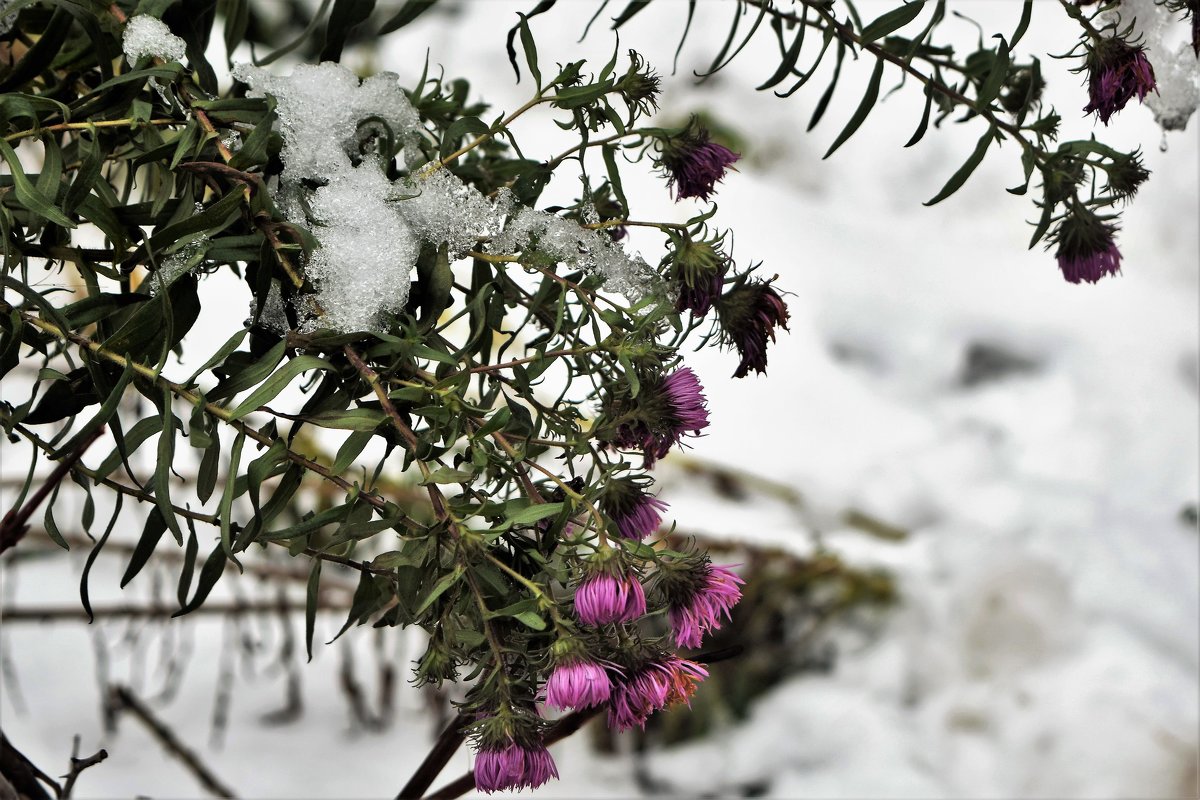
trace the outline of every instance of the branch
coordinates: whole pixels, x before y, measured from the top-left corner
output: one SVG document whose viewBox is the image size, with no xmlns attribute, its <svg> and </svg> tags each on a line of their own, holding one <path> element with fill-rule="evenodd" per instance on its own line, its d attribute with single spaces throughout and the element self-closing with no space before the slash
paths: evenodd
<svg viewBox="0 0 1200 800">
<path fill-rule="evenodd" d="M 67 606 L 28 606 L 24 607 L 9 607 L 0 612 L 0 623 L 70 621 L 89 622 L 89 616 L 84 610 Z M 207 603 L 194 610 L 191 614 L 265 614 L 282 612 L 305 612 L 306 603 L 282 603 L 273 601 L 268 603 L 231 602 Z M 92 616 L 96 618 L 125 619 L 161 618 L 167 622 L 178 609 L 163 603 L 144 604 L 124 603 L 93 608 Z M 349 604 L 327 600 L 316 603 L 316 609 L 324 611 L 343 611 L 349 609 Z"/>
<path fill-rule="evenodd" d="M 465 720 L 457 715 L 446 727 L 419 767 L 397 796 L 395 800 L 416 800 L 422 797 L 465 739 L 463 724 Z"/>
<path fill-rule="evenodd" d="M 111 695 L 115 705 L 121 709 L 128 710 L 144 724 L 152 735 L 166 750 L 180 760 L 206 791 L 217 797 L 224 798 L 236 798 L 235 792 L 223 784 L 199 758 L 192 750 L 185 746 L 167 726 L 127 687 L 116 685 L 111 688 Z"/>
<path fill-rule="evenodd" d="M 108 755 L 107 751 L 102 748 L 91 756 L 84 758 L 78 758 L 80 738 L 77 734 L 74 738 L 72 753 L 70 760 L 70 769 L 65 779 L 60 798 L 70 798 L 79 775 L 85 770 L 107 759 Z"/>
<path fill-rule="evenodd" d="M 11 509 L 0 522 L 0 553 L 18 544 L 28 530 L 27 521 L 51 492 L 70 471 L 73 466 L 80 460 L 90 445 L 100 436 L 103 429 L 98 428 L 58 465 L 21 509 Z"/>
</svg>

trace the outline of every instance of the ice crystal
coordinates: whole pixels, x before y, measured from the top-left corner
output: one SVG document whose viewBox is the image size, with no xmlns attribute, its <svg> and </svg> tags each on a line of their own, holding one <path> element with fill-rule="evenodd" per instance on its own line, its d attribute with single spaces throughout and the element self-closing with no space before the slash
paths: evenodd
<svg viewBox="0 0 1200 800">
<path fill-rule="evenodd" d="M 424 240 L 434 244 L 447 243 L 450 254 L 460 254 L 472 248 L 478 238 L 495 236 L 501 232 L 505 218 L 511 208 L 511 194 L 506 190 L 494 201 L 488 200 L 476 189 L 467 185 L 447 170 L 434 165 L 427 165 L 413 171 L 413 177 L 403 184 L 407 192 L 416 196 L 402 202 L 398 208 L 414 231 Z"/>
<path fill-rule="evenodd" d="M 169 61 L 182 61 L 186 51 L 186 45 L 183 39 L 171 33 L 167 25 L 157 18 L 147 15 L 137 15 L 130 18 L 126 24 L 123 39 L 123 51 L 131 64 L 146 56 L 154 56 Z"/>
</svg>

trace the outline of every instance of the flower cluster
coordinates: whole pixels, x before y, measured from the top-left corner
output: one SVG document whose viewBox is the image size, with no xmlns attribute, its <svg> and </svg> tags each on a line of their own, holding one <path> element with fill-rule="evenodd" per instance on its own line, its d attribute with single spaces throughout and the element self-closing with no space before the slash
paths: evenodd
<svg viewBox="0 0 1200 800">
<path fill-rule="evenodd" d="M 1156 84 L 1153 68 L 1146 56 L 1144 47 L 1130 44 L 1118 36 L 1100 39 L 1090 50 L 1086 62 L 1090 103 L 1083 109 L 1085 113 L 1095 113 L 1106 126 L 1111 117 L 1125 107 L 1129 100 L 1136 95 L 1141 102 L 1148 93 L 1155 90 Z"/>
</svg>

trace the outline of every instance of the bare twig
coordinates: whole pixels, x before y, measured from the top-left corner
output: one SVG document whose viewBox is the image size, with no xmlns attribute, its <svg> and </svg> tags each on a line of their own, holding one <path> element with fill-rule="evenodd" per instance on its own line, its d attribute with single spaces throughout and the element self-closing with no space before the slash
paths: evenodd
<svg viewBox="0 0 1200 800">
<path fill-rule="evenodd" d="M 73 744 L 72 755 L 70 759 L 70 769 L 67 775 L 63 776 L 65 780 L 60 796 L 64 800 L 71 797 L 76 782 L 80 774 L 85 770 L 105 760 L 108 756 L 107 751 L 102 748 L 91 756 L 84 758 L 78 758 L 80 742 L 80 737 L 76 734 Z"/>
<path fill-rule="evenodd" d="M 421 764 L 397 796 L 396 800 L 415 800 L 423 795 L 464 741 L 463 718 L 455 716 L 445 728 Z"/>
<path fill-rule="evenodd" d="M 224 798 L 236 798 L 235 793 L 224 784 L 199 758 L 195 753 L 178 739 L 172 730 L 168 727 L 127 687 L 115 685 L 111 689 L 112 697 L 119 708 L 129 711 L 143 723 L 163 748 L 180 760 L 206 791 L 217 797 Z"/>
<path fill-rule="evenodd" d="M 30 800 L 50 800 L 50 796 L 41 785 L 39 781 L 53 788 L 56 796 L 61 796 L 61 786 L 39 769 L 25 756 L 13 746 L 4 734 L 0 731 L 0 780 L 4 780 L 16 792 L 18 797 Z"/>
<path fill-rule="evenodd" d="M 89 617 L 83 609 L 67 606 L 28 606 L 5 608 L 0 614 L 0 622 L 7 623 L 66 621 L 88 622 Z M 123 603 L 93 608 L 93 616 L 98 619 L 137 619 L 154 618 L 169 619 L 179 608 L 163 603 L 143 604 Z M 281 604 L 276 602 L 260 603 L 224 602 L 220 603 L 207 603 L 190 613 L 216 615 L 252 613 L 266 614 L 275 613 L 281 610 Z M 349 608 L 349 604 L 325 600 L 317 603 L 317 610 L 334 610 L 343 611 Z M 288 612 L 303 612 L 306 607 L 304 602 L 286 603 L 282 608 Z"/>
</svg>

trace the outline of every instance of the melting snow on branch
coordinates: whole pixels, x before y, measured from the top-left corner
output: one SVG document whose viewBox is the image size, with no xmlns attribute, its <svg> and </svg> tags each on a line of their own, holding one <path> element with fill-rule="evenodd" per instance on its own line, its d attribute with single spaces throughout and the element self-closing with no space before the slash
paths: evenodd
<svg viewBox="0 0 1200 800">
<path fill-rule="evenodd" d="M 421 135 L 420 121 L 393 73 L 382 72 L 363 81 L 343 66 L 329 62 L 314 66 L 298 65 L 290 76 L 277 76 L 261 68 L 241 63 L 233 73 L 256 93 L 274 96 L 283 140 L 280 204 L 289 221 L 311 232 L 322 245 L 311 256 L 305 269 L 316 287 L 320 319 L 309 320 L 309 327 L 353 331 L 378 328 L 381 314 L 401 311 L 408 298 L 412 271 L 423 243 L 447 246 L 452 255 L 460 255 L 491 238 L 491 253 L 515 253 L 534 243 L 540 251 L 574 267 L 597 271 L 606 277 L 606 287 L 635 299 L 645 294 L 655 273 L 641 258 L 630 258 L 606 236 L 545 212 L 522 208 L 506 226 L 505 221 L 513 212 L 513 201 L 506 189 L 490 200 L 436 163 L 413 169 L 411 177 L 392 182 L 386 177 L 383 164 L 366 145 L 379 136 L 402 144 L 409 164 L 421 156 L 415 145 Z"/>
<path fill-rule="evenodd" d="M 1119 30 L 1134 21 L 1135 36 L 1141 38 L 1155 72 L 1157 91 L 1148 95 L 1144 101 L 1164 130 L 1183 130 L 1191 116 L 1200 104 L 1200 62 L 1194 54 L 1190 40 L 1190 25 L 1168 9 L 1152 0 L 1121 0 L 1120 7 L 1105 14 L 1105 22 L 1117 22 Z"/>
<path fill-rule="evenodd" d="M 181 38 L 172 34 L 166 24 L 159 19 L 146 15 L 136 15 L 129 19 L 125 28 L 123 40 L 124 53 L 131 64 L 146 56 L 156 56 L 168 61 L 182 61 L 186 51 L 186 44 Z"/>
</svg>

